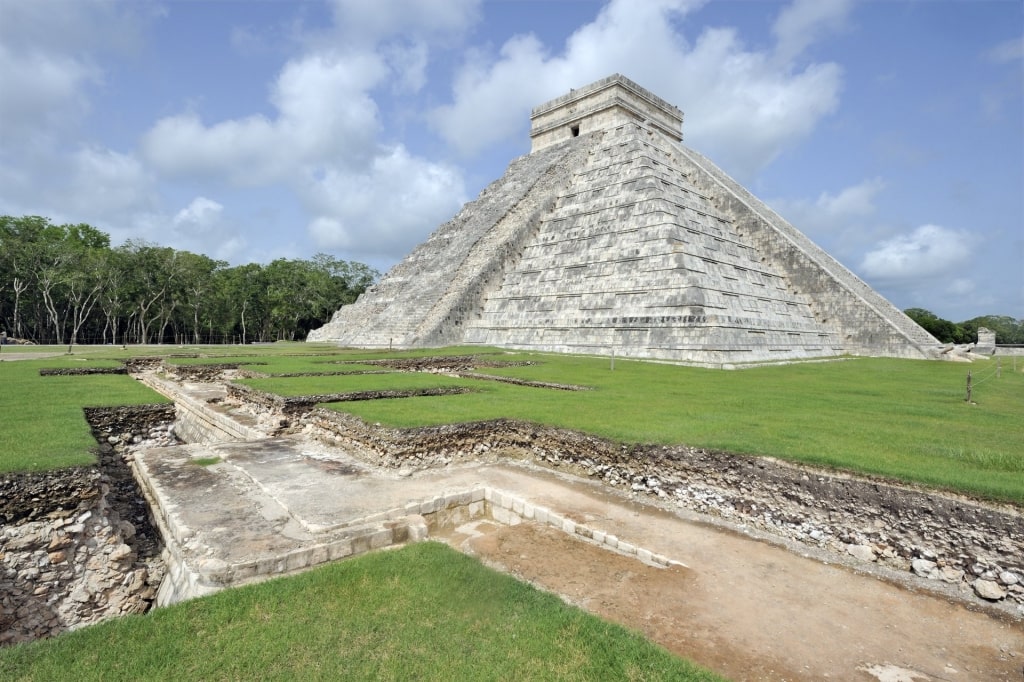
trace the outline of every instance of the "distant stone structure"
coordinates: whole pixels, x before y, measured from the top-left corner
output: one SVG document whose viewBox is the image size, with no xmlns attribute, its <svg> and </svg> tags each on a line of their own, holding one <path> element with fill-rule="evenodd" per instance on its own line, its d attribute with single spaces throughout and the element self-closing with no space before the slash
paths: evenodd
<svg viewBox="0 0 1024 682">
<path fill-rule="evenodd" d="M 681 145 L 683 112 L 623 76 L 613 75 L 539 106 L 532 111 L 531 153 L 512 162 L 504 176 L 487 187 L 354 303 L 339 310 L 327 325 L 310 333 L 309 340 L 358 347 L 428 347 L 455 344 L 477 344 L 522 349 L 657 359 L 711 365 L 835 357 L 844 354 L 933 358 L 938 341 L 702 155 Z"/>
<path fill-rule="evenodd" d="M 973 353 L 987 355 L 994 355 L 996 351 L 996 332 L 984 327 L 978 327 L 977 332 L 978 340 L 973 349 Z"/>
</svg>

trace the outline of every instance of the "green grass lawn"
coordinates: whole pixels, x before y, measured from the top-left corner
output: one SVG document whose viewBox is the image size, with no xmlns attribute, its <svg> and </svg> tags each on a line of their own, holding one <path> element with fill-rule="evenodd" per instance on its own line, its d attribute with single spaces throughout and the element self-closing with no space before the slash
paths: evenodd
<svg viewBox="0 0 1024 682">
<path fill-rule="evenodd" d="M 287 578 L 224 592 L 139 616 L 112 620 L 49 640 L 0 650 L 0 679 L 12 681 L 221 680 L 720 680 L 623 628 L 599 619 L 438 543 L 423 543 L 395 551 L 374 553 Z"/>
<path fill-rule="evenodd" d="M 858 472 L 891 477 L 1018 504 L 1024 503 L 1024 374 L 1005 362 L 1000 378 L 995 377 L 996 361 L 972 364 L 862 358 L 839 362 L 789 365 L 725 371 L 617 360 L 613 372 L 607 359 L 536 354 L 534 366 L 480 370 L 524 379 L 587 385 L 595 390 L 573 393 L 495 383 L 478 386 L 478 394 L 338 404 L 331 407 L 389 426 L 410 427 L 506 417 L 580 430 L 625 443 L 680 444 L 777 457 Z M 974 405 L 965 402 L 965 380 L 968 369 L 975 375 Z M 261 387 L 272 390 L 272 379 Z"/>
<path fill-rule="evenodd" d="M 612 440 L 629 443 L 680 444 L 771 456 L 858 472 L 891 477 L 1018 504 L 1024 502 L 1024 358 L 1014 373 L 1011 358 L 1003 359 L 1002 376 L 996 377 L 996 360 L 972 364 L 861 358 L 838 362 L 801 364 L 726 371 L 618 360 L 613 371 L 609 359 L 547 354 L 507 353 L 491 349 L 459 347 L 401 352 L 341 350 L 327 345 L 285 343 L 234 347 L 75 347 L 75 354 L 34 361 L 0 362 L 0 471 L 55 468 L 91 462 L 91 440 L 80 407 L 161 402 L 161 397 L 125 376 L 39 377 L 41 367 L 115 366 L 116 359 L 161 350 L 166 354 L 203 353 L 204 358 L 172 358 L 168 362 L 265 362 L 251 367 L 266 374 L 374 370 L 374 366 L 337 362 L 434 355 L 486 354 L 489 359 L 534 362 L 529 366 L 481 369 L 483 373 L 592 387 L 592 391 L 568 392 L 428 374 L 392 373 L 246 379 L 242 383 L 287 396 L 378 390 L 463 386 L 474 390 L 471 394 L 338 404 L 333 407 L 388 426 L 409 427 L 499 418 L 514 418 L 589 432 Z M 964 402 L 966 372 L 974 374 L 974 405 Z"/>
<path fill-rule="evenodd" d="M 38 471 L 93 464 L 97 461 L 92 451 L 96 444 L 83 413 L 82 407 L 104 407 L 168 402 L 165 398 L 126 375 L 39 376 L 40 368 L 79 367 L 116 367 L 120 363 L 110 360 L 75 355 L 36 360 L 0 363 L 0 472 L 23 471 Z"/>
<path fill-rule="evenodd" d="M 235 382 L 287 397 L 303 395 L 311 395 L 381 390 L 408 390 L 441 387 L 482 387 L 494 383 L 477 380 L 456 378 L 447 376 L 425 373 L 401 372 L 390 372 L 383 374 L 357 374 L 333 376 L 313 376 L 248 379 L 240 379 Z"/>
</svg>

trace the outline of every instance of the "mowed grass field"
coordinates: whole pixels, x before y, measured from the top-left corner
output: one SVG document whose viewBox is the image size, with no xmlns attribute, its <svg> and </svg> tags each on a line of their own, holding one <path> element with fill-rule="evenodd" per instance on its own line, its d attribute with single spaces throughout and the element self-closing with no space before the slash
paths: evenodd
<svg viewBox="0 0 1024 682">
<path fill-rule="evenodd" d="M 269 376 L 239 382 L 284 396 L 459 386 L 472 390 L 468 394 L 337 403 L 326 406 L 354 414 L 368 421 L 394 427 L 413 427 L 510 417 L 582 431 L 623 443 L 681 444 L 748 454 L 766 455 L 828 467 L 907 481 L 1020 505 L 1024 504 L 1024 358 L 964 363 L 863 358 L 724 371 L 617 359 L 613 365 L 608 358 L 510 352 L 474 347 L 406 352 L 356 351 L 306 344 L 274 344 L 262 346 L 188 348 L 150 347 L 144 350 L 169 356 L 168 363 L 235 363 Z M 76 349 L 76 354 L 22 362 L 0 362 L 0 470 L 43 469 L 89 462 L 91 441 L 80 407 L 163 401 L 161 397 L 125 376 L 39 377 L 40 367 L 115 366 L 117 358 L 140 353 L 108 347 Z M 571 392 L 424 373 L 397 372 L 365 362 L 381 359 L 476 354 L 488 361 L 531 364 L 477 369 L 478 373 L 581 386 L 590 390 Z M 972 403 L 965 402 L 967 372 L 973 373 Z M 303 373 L 317 376 L 274 376 Z"/>
<path fill-rule="evenodd" d="M 571 392 L 485 381 L 403 373 L 252 379 L 241 382 L 284 396 L 394 388 L 459 385 L 473 389 L 471 394 L 338 403 L 326 406 L 356 415 L 367 421 L 394 427 L 414 427 L 502 418 L 512 418 L 588 432 L 622 443 L 681 444 L 740 453 L 766 455 L 842 470 L 891 478 L 1001 501 L 1024 505 L 1024 357 L 1015 372 L 1011 358 L 970 364 L 869 358 L 724 371 L 642 362 L 607 359 L 541 354 L 498 353 L 486 356 L 493 360 L 535 363 L 528 366 L 478 369 L 480 373 L 583 386 L 591 390 Z M 972 402 L 966 402 L 966 372 L 972 372 Z"/>
</svg>

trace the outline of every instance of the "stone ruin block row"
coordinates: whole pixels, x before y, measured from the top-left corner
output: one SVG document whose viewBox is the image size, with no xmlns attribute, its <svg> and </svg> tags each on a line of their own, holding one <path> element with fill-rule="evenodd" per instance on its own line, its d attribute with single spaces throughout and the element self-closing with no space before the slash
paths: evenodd
<svg viewBox="0 0 1024 682">
<path fill-rule="evenodd" d="M 309 339 L 362 347 L 410 347 L 465 343 L 534 350 L 618 355 L 714 365 L 825 357 L 847 353 L 932 358 L 939 342 L 704 157 L 681 145 L 682 112 L 622 76 L 614 75 L 534 109 L 531 153 L 512 162 L 504 176 L 490 185 L 353 304 L 343 308 Z"/>
</svg>

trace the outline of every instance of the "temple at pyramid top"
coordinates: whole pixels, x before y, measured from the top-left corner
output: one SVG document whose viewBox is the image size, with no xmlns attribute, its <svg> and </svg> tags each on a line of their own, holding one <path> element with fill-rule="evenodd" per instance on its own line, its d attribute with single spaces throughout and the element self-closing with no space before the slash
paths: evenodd
<svg viewBox="0 0 1024 682">
<path fill-rule="evenodd" d="M 411 252 L 353 304 L 341 308 L 327 325 L 310 333 L 309 339 L 356 347 L 425 347 L 460 344 L 657 359 L 716 367 L 856 355 L 926 358 L 937 356 L 937 340 L 703 155 L 682 145 L 682 112 L 623 76 L 613 75 L 534 108 L 531 117 L 531 153 L 514 160 L 503 174 Z"/>
<path fill-rule="evenodd" d="M 621 123 L 641 120 L 676 142 L 682 141 L 683 112 L 622 75 L 615 74 L 538 106 L 531 111 L 531 153 L 548 146 L 593 131 L 612 128 Z"/>
</svg>

